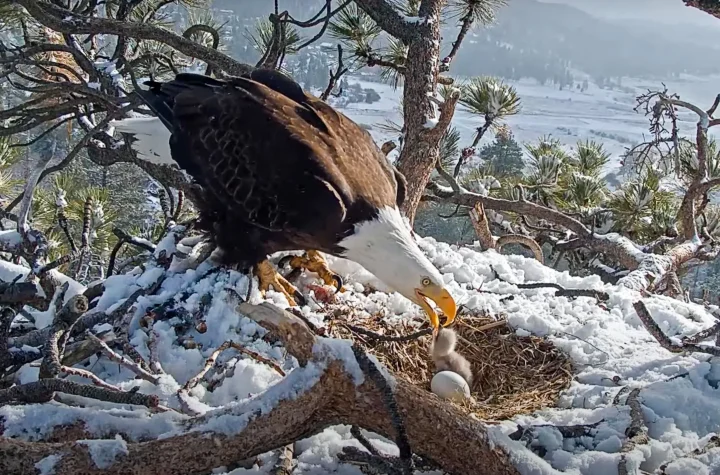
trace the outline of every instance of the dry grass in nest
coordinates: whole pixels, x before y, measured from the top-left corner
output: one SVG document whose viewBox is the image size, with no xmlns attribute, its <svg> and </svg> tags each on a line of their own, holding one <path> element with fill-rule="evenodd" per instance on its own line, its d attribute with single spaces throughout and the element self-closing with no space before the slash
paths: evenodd
<svg viewBox="0 0 720 475">
<path fill-rule="evenodd" d="M 507 419 L 519 414 L 527 414 L 545 407 L 554 406 L 561 391 L 568 387 L 572 378 L 572 369 L 570 359 L 547 340 L 536 337 L 520 337 L 506 324 L 483 315 L 459 315 L 453 327 L 459 336 L 457 351 L 471 362 L 474 377 L 471 389 L 475 402 L 463 406 L 481 420 L 489 422 Z M 424 336 L 411 341 L 395 342 L 378 341 L 353 331 L 337 320 L 331 325 L 330 332 L 333 337 L 351 339 L 357 342 L 373 354 L 396 375 L 429 391 L 434 368 L 429 353 L 430 336 Z M 353 324 L 367 330 L 385 335 L 406 335 L 416 332 L 417 328 L 402 324 L 390 326 L 379 317 L 364 320 L 361 324 L 351 320 Z"/>
</svg>

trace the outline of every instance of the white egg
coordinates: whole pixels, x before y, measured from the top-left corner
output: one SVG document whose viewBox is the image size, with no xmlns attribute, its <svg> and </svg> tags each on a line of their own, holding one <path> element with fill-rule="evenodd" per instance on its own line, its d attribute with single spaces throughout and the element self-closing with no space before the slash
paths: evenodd
<svg viewBox="0 0 720 475">
<path fill-rule="evenodd" d="M 434 375 L 431 381 L 431 389 L 434 394 L 444 399 L 449 399 L 458 401 L 469 398 L 471 395 L 469 386 L 466 380 L 456 373 L 451 371 L 441 371 Z"/>
</svg>

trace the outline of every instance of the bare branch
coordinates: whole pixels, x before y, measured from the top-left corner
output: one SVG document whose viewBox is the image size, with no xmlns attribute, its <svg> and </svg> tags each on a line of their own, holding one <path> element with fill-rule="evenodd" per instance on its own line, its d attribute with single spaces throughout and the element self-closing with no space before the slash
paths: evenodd
<svg viewBox="0 0 720 475">
<path fill-rule="evenodd" d="M 129 37 L 139 40 L 154 40 L 168 45 L 188 56 L 200 59 L 216 68 L 234 75 L 242 75 L 252 70 L 250 66 L 238 62 L 221 52 L 204 46 L 164 29 L 144 23 L 127 22 L 105 18 L 83 16 L 54 4 L 32 0 L 15 0 L 18 4 L 22 5 L 36 20 L 56 31 L 75 35 L 84 34 L 106 34 Z"/>
<path fill-rule="evenodd" d="M 105 118 L 99 122 L 79 141 L 62 161 L 56 165 L 51 166 L 43 169 L 38 177 L 37 184 L 49 175 L 65 168 L 74 160 L 77 155 L 81 153 L 95 135 L 103 131 L 108 126 L 109 122 L 122 116 L 134 108 L 139 102 L 139 98 L 135 97 L 124 107 L 115 111 L 107 113 Z M 25 192 L 23 192 L 8 205 L 5 211 L 9 212 L 26 197 Z M 29 201 L 33 195 L 29 195 Z M 28 185 L 31 183 L 28 180 Z"/>
<path fill-rule="evenodd" d="M 50 401 L 55 391 L 119 404 L 129 404 L 150 407 L 157 407 L 159 403 L 158 397 L 154 395 L 148 395 L 135 392 L 113 391 L 98 387 L 76 383 L 68 380 L 58 379 L 42 379 L 36 382 L 13 386 L 8 389 L 0 390 L 0 405 L 16 403 L 40 403 Z M 8 461 L 0 461 L 1 468 Z M 3 473 L 12 473 L 10 470 Z M 0 449 L 1 454 L 4 449 Z"/>
<path fill-rule="evenodd" d="M 158 376 L 152 374 L 145 370 L 141 366 L 122 355 L 120 355 L 113 350 L 102 340 L 89 331 L 86 331 L 85 335 L 90 340 L 98 347 L 107 358 L 116 363 L 117 363 L 130 370 L 143 379 L 157 385 L 159 381 Z"/>
<path fill-rule="evenodd" d="M 327 87 L 321 95 L 320 99 L 327 101 L 332 92 L 335 88 L 340 79 L 348 70 L 348 68 L 344 67 L 343 58 L 343 52 L 342 45 L 338 43 L 337 47 L 338 53 L 338 64 L 335 72 L 330 71 L 330 76 Z M 343 92 L 341 88 L 340 93 Z"/>
<path fill-rule="evenodd" d="M 662 331 L 649 312 L 643 301 L 636 301 L 633 305 L 638 317 L 648 331 L 658 342 L 661 346 L 672 353 L 696 352 L 709 354 L 715 356 L 720 356 L 720 347 L 691 343 L 689 339 L 687 343 L 677 344 L 672 342 Z"/>
</svg>

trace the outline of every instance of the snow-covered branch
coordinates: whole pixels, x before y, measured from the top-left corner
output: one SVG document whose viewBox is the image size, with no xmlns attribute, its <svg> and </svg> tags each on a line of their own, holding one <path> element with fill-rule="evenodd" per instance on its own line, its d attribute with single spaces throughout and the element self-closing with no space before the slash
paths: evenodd
<svg viewBox="0 0 720 475">
<path fill-rule="evenodd" d="M 404 381 L 385 375 L 386 386 L 380 387 L 371 375 L 365 374 L 349 341 L 318 338 L 300 318 L 270 304 L 255 305 L 241 304 L 238 310 L 271 332 L 300 363 L 300 367 L 260 396 L 226 409 L 211 412 L 182 422 L 180 432 L 147 442 L 137 443 L 122 442 L 124 454 L 99 467 L 92 453 L 82 441 L 67 441 L 60 443 L 28 442 L 4 438 L 0 440 L 0 467 L 6 473 L 15 473 L 20 467 L 34 464 L 55 453 L 62 452 L 64 456 L 53 465 L 56 475 L 103 469 L 106 474 L 133 472 L 142 466 L 143 471 L 158 474 L 199 473 L 286 445 L 335 424 L 350 424 L 393 438 L 397 438 L 396 423 L 385 405 L 388 387 L 393 393 L 412 451 L 440 463 L 445 471 L 462 475 L 475 474 L 479 463 L 493 474 L 516 475 L 517 471 L 508 462 L 504 452 L 490 446 L 482 423 L 468 418 L 457 409 L 427 394 L 424 390 Z M 160 455 L 172 453 L 172 465 Z M 216 443 L 207 444 L 210 434 Z M 195 450 L 199 446 L 206 447 L 201 451 Z"/>
</svg>

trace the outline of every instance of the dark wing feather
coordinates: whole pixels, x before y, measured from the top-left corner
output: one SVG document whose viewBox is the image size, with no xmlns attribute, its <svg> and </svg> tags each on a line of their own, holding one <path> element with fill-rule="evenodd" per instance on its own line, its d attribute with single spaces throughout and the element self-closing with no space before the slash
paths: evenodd
<svg viewBox="0 0 720 475">
<path fill-rule="evenodd" d="M 260 68 L 252 71 L 248 77 L 253 80 L 259 82 L 291 99 L 300 104 L 307 105 L 311 110 L 316 103 L 309 100 L 309 96 L 305 94 L 300 85 L 285 74 L 275 69 L 268 69 Z M 390 165 L 397 188 L 396 201 L 397 206 L 401 207 L 405 200 L 407 183 L 405 178 L 394 165 Z M 325 110 L 316 106 L 316 109 Z M 384 160 L 378 155 L 379 160 Z"/>
<path fill-rule="evenodd" d="M 348 233 L 354 222 L 371 218 L 378 208 L 391 205 L 398 199 L 399 179 L 366 130 L 318 99 L 305 94 L 295 82 L 280 73 L 255 72 L 253 78 L 234 78 L 225 82 L 199 75 L 183 74 L 168 83 L 150 83 L 150 91 L 144 96 L 149 106 L 172 130 L 171 147 L 173 158 L 201 184 L 218 209 L 227 209 L 231 215 L 221 218 L 241 220 L 263 229 L 294 234 L 294 244 L 304 239 L 312 249 L 333 246 L 339 234 Z M 320 234 L 329 242 L 314 242 Z"/>
<path fill-rule="evenodd" d="M 314 154 L 312 149 L 287 133 L 287 124 L 267 100 L 255 91 L 247 91 L 255 85 L 251 83 L 244 89 L 236 87 L 198 89 L 182 92 L 175 97 L 174 108 L 175 128 L 171 145 L 174 156 L 187 155 L 186 160 L 202 161 L 198 166 L 202 168 L 202 180 L 206 182 L 206 188 L 238 218 L 267 230 L 307 232 L 324 227 L 330 221 L 343 221 L 345 208 L 341 195 L 332 184 L 332 180 L 313 158 Z M 322 213 L 309 212 L 300 203 L 323 204 Z M 288 105 L 274 104 L 286 110 Z"/>
<path fill-rule="evenodd" d="M 392 168 L 396 182 L 397 186 L 396 201 L 398 208 L 402 207 L 405 201 L 407 190 L 407 181 L 404 175 L 393 165 Z"/>
</svg>

